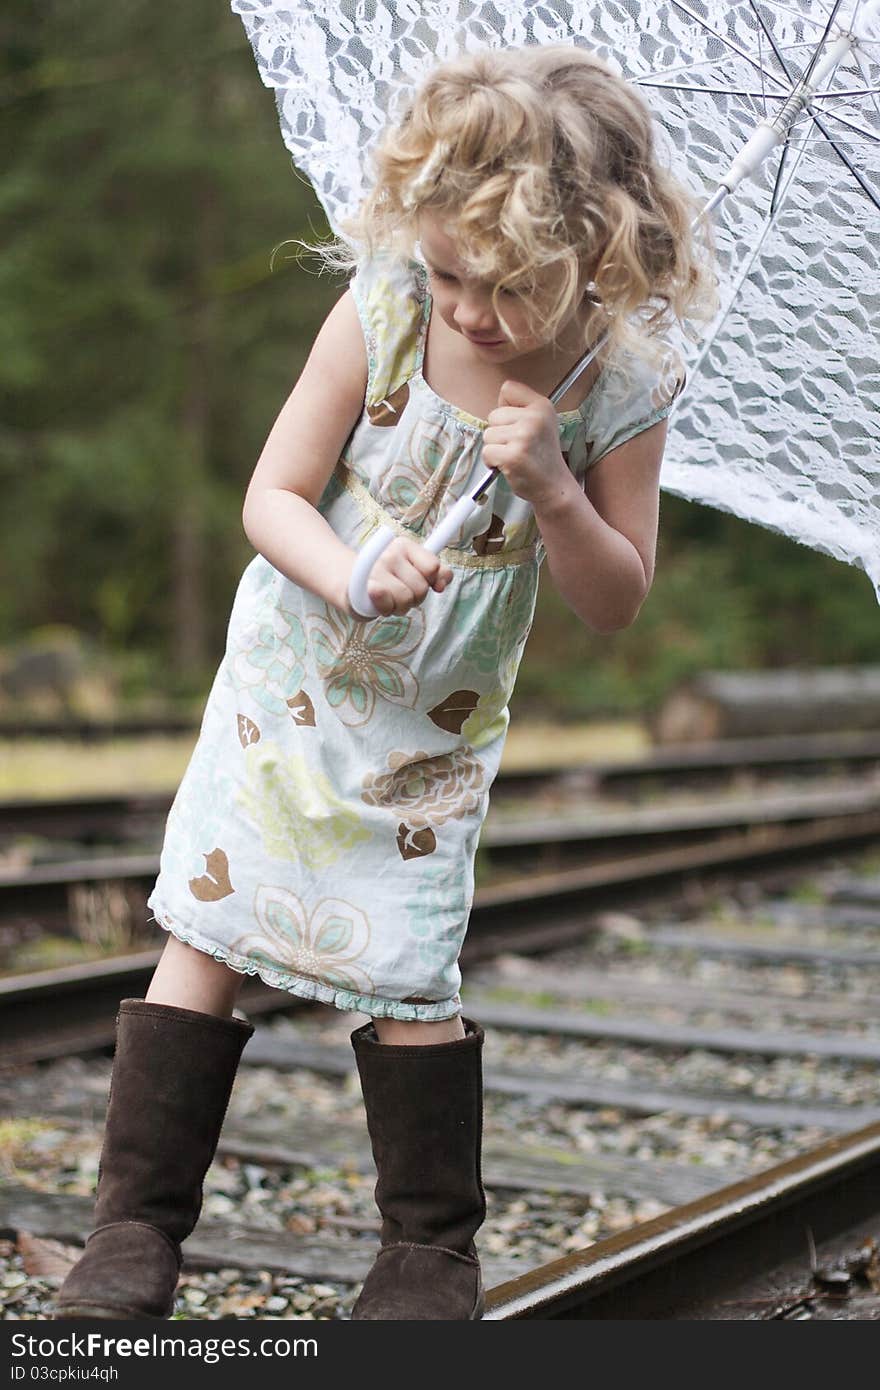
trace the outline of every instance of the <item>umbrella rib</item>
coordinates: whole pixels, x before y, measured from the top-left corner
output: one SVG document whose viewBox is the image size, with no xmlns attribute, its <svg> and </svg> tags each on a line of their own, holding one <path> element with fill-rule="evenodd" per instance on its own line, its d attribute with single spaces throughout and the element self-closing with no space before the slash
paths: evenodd
<svg viewBox="0 0 880 1390">
<path fill-rule="evenodd" d="M 876 87 L 868 87 L 860 89 L 845 89 L 837 91 L 831 90 L 811 94 L 811 100 L 835 98 L 843 99 L 864 96 L 875 96 L 880 94 L 880 88 Z M 866 80 L 870 80 L 868 74 L 865 73 Z"/>
<path fill-rule="evenodd" d="M 789 93 L 785 91 L 769 93 L 748 89 L 718 87 L 702 85 L 659 82 L 644 78 L 638 78 L 634 81 L 639 85 L 661 90 L 740 96 L 758 99 L 765 97 L 769 100 L 784 101 L 788 99 Z M 838 91 L 828 90 L 811 94 L 810 100 L 827 99 L 839 99 L 878 95 L 880 92 L 879 88 L 845 89 Z"/>
<path fill-rule="evenodd" d="M 782 181 L 786 163 L 791 148 L 789 135 L 785 141 L 780 158 L 770 202 L 770 219 L 774 218 L 777 212 L 783 190 Z M 789 184 L 786 184 L 786 191 Z"/>
<path fill-rule="evenodd" d="M 880 211 L 880 197 L 871 187 L 828 131 L 819 116 L 811 110 L 811 117 L 840 160 L 845 165 L 876 208 Z"/>
<path fill-rule="evenodd" d="M 812 59 L 809 64 L 803 80 L 805 84 L 809 82 L 829 35 L 840 7 L 842 0 L 835 0 L 824 31 L 820 40 L 815 49 Z"/>
<path fill-rule="evenodd" d="M 760 33 L 763 31 L 779 64 L 789 81 L 794 83 L 794 77 L 789 71 L 786 61 L 779 49 L 771 32 L 767 26 L 754 0 L 749 0 L 750 7 L 759 25 L 759 53 L 760 51 Z"/>
<path fill-rule="evenodd" d="M 726 306 L 711 331 L 689 373 L 689 377 L 693 378 L 697 375 L 704 360 L 718 336 L 732 309 L 738 301 L 742 286 L 763 249 L 763 244 L 775 221 L 775 214 L 771 212 L 765 219 L 761 233 L 745 262 L 741 267 L 734 284 Z M 807 140 L 796 152 L 794 165 L 777 201 L 777 212 L 795 176 L 798 165 L 806 152 Z M 680 395 L 676 404 L 682 399 Z"/>
<path fill-rule="evenodd" d="M 709 33 L 720 40 L 725 46 L 747 61 L 750 65 L 759 69 L 763 74 L 783 86 L 782 79 L 772 72 L 764 70 L 753 56 L 746 50 L 726 37 L 703 20 L 700 16 L 681 0 L 673 0 L 674 4 Z"/>
<path fill-rule="evenodd" d="M 636 80 L 638 85 L 650 87 L 656 89 L 683 92 L 704 93 L 746 97 L 759 99 L 763 98 L 784 101 L 788 99 L 789 93 L 785 91 L 766 94 L 760 91 L 744 89 L 695 85 L 676 84 L 663 82 L 657 82 L 642 78 Z"/>
<path fill-rule="evenodd" d="M 836 120 L 866 139 L 876 142 L 880 142 L 880 134 L 878 134 L 852 120 L 851 118 L 842 116 L 838 112 L 825 108 L 822 112 L 823 116 L 826 116 Z"/>
<path fill-rule="evenodd" d="M 682 73 L 693 72 L 705 67 L 720 67 L 723 62 L 732 61 L 732 56 L 723 59 L 709 58 L 684 63 L 671 67 L 654 69 L 652 75 L 656 77 L 673 76 Z M 811 48 L 815 40 L 781 45 L 781 52 L 786 53 L 801 48 Z M 753 66 L 757 66 L 756 60 L 733 44 L 733 56 L 741 56 L 749 60 Z M 784 87 L 788 96 L 788 89 L 782 78 L 768 69 L 763 74 Z M 634 84 L 647 84 L 649 79 L 637 75 L 630 79 Z M 866 41 L 861 40 L 860 43 L 863 48 Z"/>
<path fill-rule="evenodd" d="M 767 102 L 765 86 L 765 78 L 763 68 L 763 54 L 761 42 L 761 32 L 759 29 L 758 36 L 758 56 L 761 67 L 762 99 L 763 113 L 766 119 L 767 111 Z M 753 9 L 757 16 L 757 10 L 755 9 L 754 0 L 750 0 Z"/>
<path fill-rule="evenodd" d="M 855 53 L 857 62 L 859 69 L 867 83 L 870 79 L 869 74 L 866 70 L 860 50 L 856 46 Z M 874 100 L 873 104 L 876 108 L 880 115 L 880 102 Z M 871 94 L 876 96 L 876 89 Z"/>
</svg>

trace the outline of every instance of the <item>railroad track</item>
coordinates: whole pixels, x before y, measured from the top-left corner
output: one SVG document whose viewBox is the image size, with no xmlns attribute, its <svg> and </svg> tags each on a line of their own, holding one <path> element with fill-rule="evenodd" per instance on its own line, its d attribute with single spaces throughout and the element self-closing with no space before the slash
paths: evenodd
<svg viewBox="0 0 880 1390">
<path fill-rule="evenodd" d="M 845 1299 L 848 1319 L 880 1320 L 878 1187 L 880 1183 L 880 1124 L 875 1124 L 823 1144 L 783 1164 L 664 1215 L 494 1288 L 487 1296 L 487 1320 L 561 1319 L 772 1320 L 841 1318 Z"/>
<path fill-rule="evenodd" d="M 732 837 L 740 837 L 745 857 L 762 839 L 770 846 L 773 835 L 794 846 L 802 829 L 810 837 L 811 827 L 822 827 L 820 834 L 828 844 L 880 836 L 880 787 L 858 783 L 808 791 L 765 792 L 761 797 L 731 797 L 711 803 L 618 809 L 596 804 L 577 814 L 503 817 L 491 811 L 481 835 L 478 874 L 532 874 L 541 867 L 548 870 L 633 859 L 649 846 L 657 852 L 729 843 Z M 109 882 L 131 891 L 141 908 L 160 868 L 157 851 L 135 853 L 102 853 L 18 867 L 0 867 L 0 922 L 63 922 L 70 912 L 72 889 Z"/>
<path fill-rule="evenodd" d="M 880 809 L 874 809 L 874 797 L 859 790 L 853 795 L 826 797 L 808 807 L 802 800 L 774 806 L 766 802 L 749 826 L 747 807 L 687 815 L 671 828 L 653 811 L 649 822 L 666 842 L 680 835 L 684 842 L 677 848 L 635 849 L 652 841 L 647 817 L 637 817 L 635 824 L 594 826 L 609 832 L 603 843 L 617 845 L 618 855 L 576 868 L 528 876 L 516 883 L 477 889 L 462 958 L 466 965 L 510 949 L 538 951 L 583 938 L 586 918 L 595 911 L 678 895 L 707 875 L 775 872 L 834 849 L 851 849 L 880 837 Z M 0 996 L 6 1032 L 5 1057 L 14 1063 L 41 1060 L 112 1042 L 116 1000 L 144 992 L 158 957 L 158 948 L 134 955 L 0 980 Z M 67 901 L 70 866 L 43 866 L 26 884 L 7 874 L 0 915 L 10 916 L 10 897 L 52 892 L 54 906 Z M 125 870 L 141 884 L 153 881 L 155 862 L 131 864 L 112 859 L 82 865 L 84 881 L 121 877 Z M 254 979 L 246 981 L 244 997 L 253 1013 L 296 1007 L 297 1000 Z M 497 838 L 506 851 L 535 848 L 535 828 L 500 827 Z M 583 823 L 571 831 L 572 842 L 580 849 L 589 838 Z M 558 847 L 551 828 L 546 844 Z"/>
<path fill-rule="evenodd" d="M 805 891 L 780 892 L 790 868 L 772 885 L 688 917 L 655 894 L 615 900 L 616 910 L 588 913 L 558 884 L 563 916 L 552 919 L 553 901 L 516 919 L 519 935 L 499 929 L 496 909 L 508 924 L 518 900 L 485 902 L 466 969 L 465 1009 L 487 1026 L 485 1180 L 490 1199 L 484 1249 L 491 1319 L 594 1317 L 702 1318 L 877 1317 L 878 1167 L 880 1163 L 880 1033 L 872 1006 L 880 979 L 880 882 L 839 867 Z M 359 1020 L 304 1008 L 278 1020 L 265 1011 L 244 1059 L 214 1179 L 224 1178 L 188 1246 L 184 1301 L 233 1268 L 266 1286 L 268 1299 L 298 1298 L 323 1315 L 343 1317 L 375 1248 L 371 1164 L 346 1032 Z M 12 1070 L 0 1081 L 0 1098 L 8 1114 L 26 1117 L 67 1156 L 84 1128 L 100 1132 L 109 1062 L 61 1060 Z M 0 1227 L 9 1238 L 42 1237 L 77 1245 L 89 1229 L 91 1202 L 85 1191 L 43 1190 L 31 1183 L 7 1184 L 0 1203 Z M 122 993 L 130 992 L 148 962 L 131 962 Z M 329 1200 L 325 1181 L 300 1176 L 341 1174 Z M 275 1226 L 251 1220 L 254 1212 L 279 1214 Z M 517 1242 L 504 1237 L 512 1222 L 524 1231 Z M 267 1205 L 247 1206 L 255 1192 Z"/>
<path fill-rule="evenodd" d="M 565 768 L 501 769 L 492 788 L 493 805 L 515 797 L 539 795 L 554 791 L 580 794 L 622 794 L 705 784 L 721 785 L 747 776 L 780 773 L 799 780 L 832 770 L 859 770 L 870 775 L 880 763 L 880 733 L 850 733 L 720 740 L 716 742 L 660 746 L 634 758 L 595 760 Z M 14 798 L 0 802 L 0 835 L 47 836 L 70 842 L 108 842 L 140 839 L 168 815 L 173 795 L 170 791 L 54 798 Z"/>
<path fill-rule="evenodd" d="M 517 860 L 574 851 L 579 865 L 478 889 L 463 958 L 466 1009 L 487 1027 L 485 1181 L 491 1199 L 484 1248 L 490 1319 L 593 1317 L 715 1318 L 878 1317 L 877 1184 L 880 1143 L 880 1030 L 874 1021 L 880 970 L 880 885 L 876 877 L 843 872 L 841 856 L 877 843 L 880 820 L 876 791 L 862 784 L 701 807 L 650 808 L 561 821 L 540 816 L 540 833 L 503 816 L 491 829 L 489 853 Z M 187 1246 L 182 1311 L 212 1307 L 209 1291 L 232 1271 L 287 1315 L 345 1316 L 376 1244 L 371 1161 L 347 1033 L 359 1020 L 309 1008 L 252 978 L 244 984 L 240 1006 L 259 1023 L 245 1056 L 201 1224 Z M 5 1036 L 0 1101 L 15 1124 L 36 1126 L 37 1154 L 58 1151 L 60 1165 L 101 1132 L 117 1001 L 144 992 L 158 953 L 0 981 Z M 90 1228 L 90 1181 L 35 1180 L 26 1143 L 22 1182 L 8 1181 L 0 1199 L 0 1240 L 81 1243 Z M 82 883 L 119 870 L 119 856 L 84 866 Z M 64 866 L 46 867 L 41 891 L 62 891 Z M 265 1223 L 266 1211 L 284 1210 L 292 1190 L 297 1199 L 280 1226 Z M 820 888 L 800 886 L 834 855 Z M 128 867 L 149 879 L 155 860 Z"/>
</svg>

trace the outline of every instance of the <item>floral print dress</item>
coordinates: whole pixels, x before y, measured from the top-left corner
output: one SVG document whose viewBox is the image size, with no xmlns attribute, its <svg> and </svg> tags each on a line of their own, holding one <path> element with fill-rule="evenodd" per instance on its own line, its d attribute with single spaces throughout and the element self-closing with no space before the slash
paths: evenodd
<svg viewBox="0 0 880 1390">
<path fill-rule="evenodd" d="M 534 609 L 543 547 L 531 509 L 500 478 L 441 558 L 453 569 L 453 582 L 404 615 L 360 621 L 284 577 L 259 555 L 247 566 L 235 597 L 224 656 L 207 702 L 200 736 L 169 815 L 158 880 L 148 902 L 158 925 L 240 972 L 258 974 L 271 985 L 346 1010 L 407 1020 L 442 1020 L 460 1012 L 458 959 L 472 902 L 474 856 L 508 725 L 508 704 Z M 480 471 L 482 421 L 437 396 L 421 373 L 432 303 L 423 264 L 380 255 L 364 263 L 350 283 L 367 343 L 369 370 L 365 407 L 317 507 L 343 541 L 358 549 L 379 525 L 390 523 L 399 534 L 424 538 Z M 678 387 L 675 377 L 633 362 L 606 365 L 582 406 L 559 414 L 561 451 L 578 480 L 604 454 L 665 416 Z"/>
</svg>

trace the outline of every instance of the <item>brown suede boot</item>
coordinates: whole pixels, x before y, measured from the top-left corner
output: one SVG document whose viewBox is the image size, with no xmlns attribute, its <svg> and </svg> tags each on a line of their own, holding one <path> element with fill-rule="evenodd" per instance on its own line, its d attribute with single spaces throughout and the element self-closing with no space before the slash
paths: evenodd
<svg viewBox="0 0 880 1390">
<path fill-rule="evenodd" d="M 54 1318 L 164 1318 L 171 1315 L 181 1262 L 180 1243 L 193 1231 L 201 1209 L 203 1180 L 214 1155 L 243 1047 L 254 1032 L 251 1026 L 237 1019 L 225 1020 L 203 1013 L 133 999 L 121 1001 L 105 1135 L 100 1159 L 94 1230 L 81 1257 L 58 1290 Z"/>
<path fill-rule="evenodd" d="M 352 1311 L 353 1320 L 473 1320 L 483 1317 L 483 1295 L 480 1267 L 473 1238 L 485 1218 L 486 1204 L 481 1178 L 482 1098 L 481 1052 L 484 1034 L 479 1026 L 465 1018 L 466 1038 L 457 1041 L 420 1046 L 380 1045 L 372 1022 L 350 1035 L 360 1075 L 378 1180 L 374 1194 L 382 1218 L 381 1249 Z"/>
</svg>

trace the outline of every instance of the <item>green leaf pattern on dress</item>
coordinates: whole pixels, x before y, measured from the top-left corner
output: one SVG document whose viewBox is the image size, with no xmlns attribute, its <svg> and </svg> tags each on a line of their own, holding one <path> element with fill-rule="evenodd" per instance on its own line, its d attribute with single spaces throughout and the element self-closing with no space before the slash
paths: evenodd
<svg viewBox="0 0 880 1390">
<path fill-rule="evenodd" d="M 371 840 L 372 833 L 341 798 L 326 775 L 299 754 L 264 739 L 243 752 L 247 765 L 246 780 L 239 794 L 240 802 L 259 829 L 266 852 L 276 859 L 301 862 L 310 869 L 325 868 L 355 847 Z"/>
<path fill-rule="evenodd" d="M 306 639 L 302 623 L 296 615 L 281 608 L 267 606 L 263 611 L 261 621 L 245 630 L 243 645 L 233 654 L 230 667 L 234 684 L 239 691 L 246 691 L 264 709 L 273 715 L 288 715 L 288 701 L 301 690 L 305 671 Z"/>
</svg>

